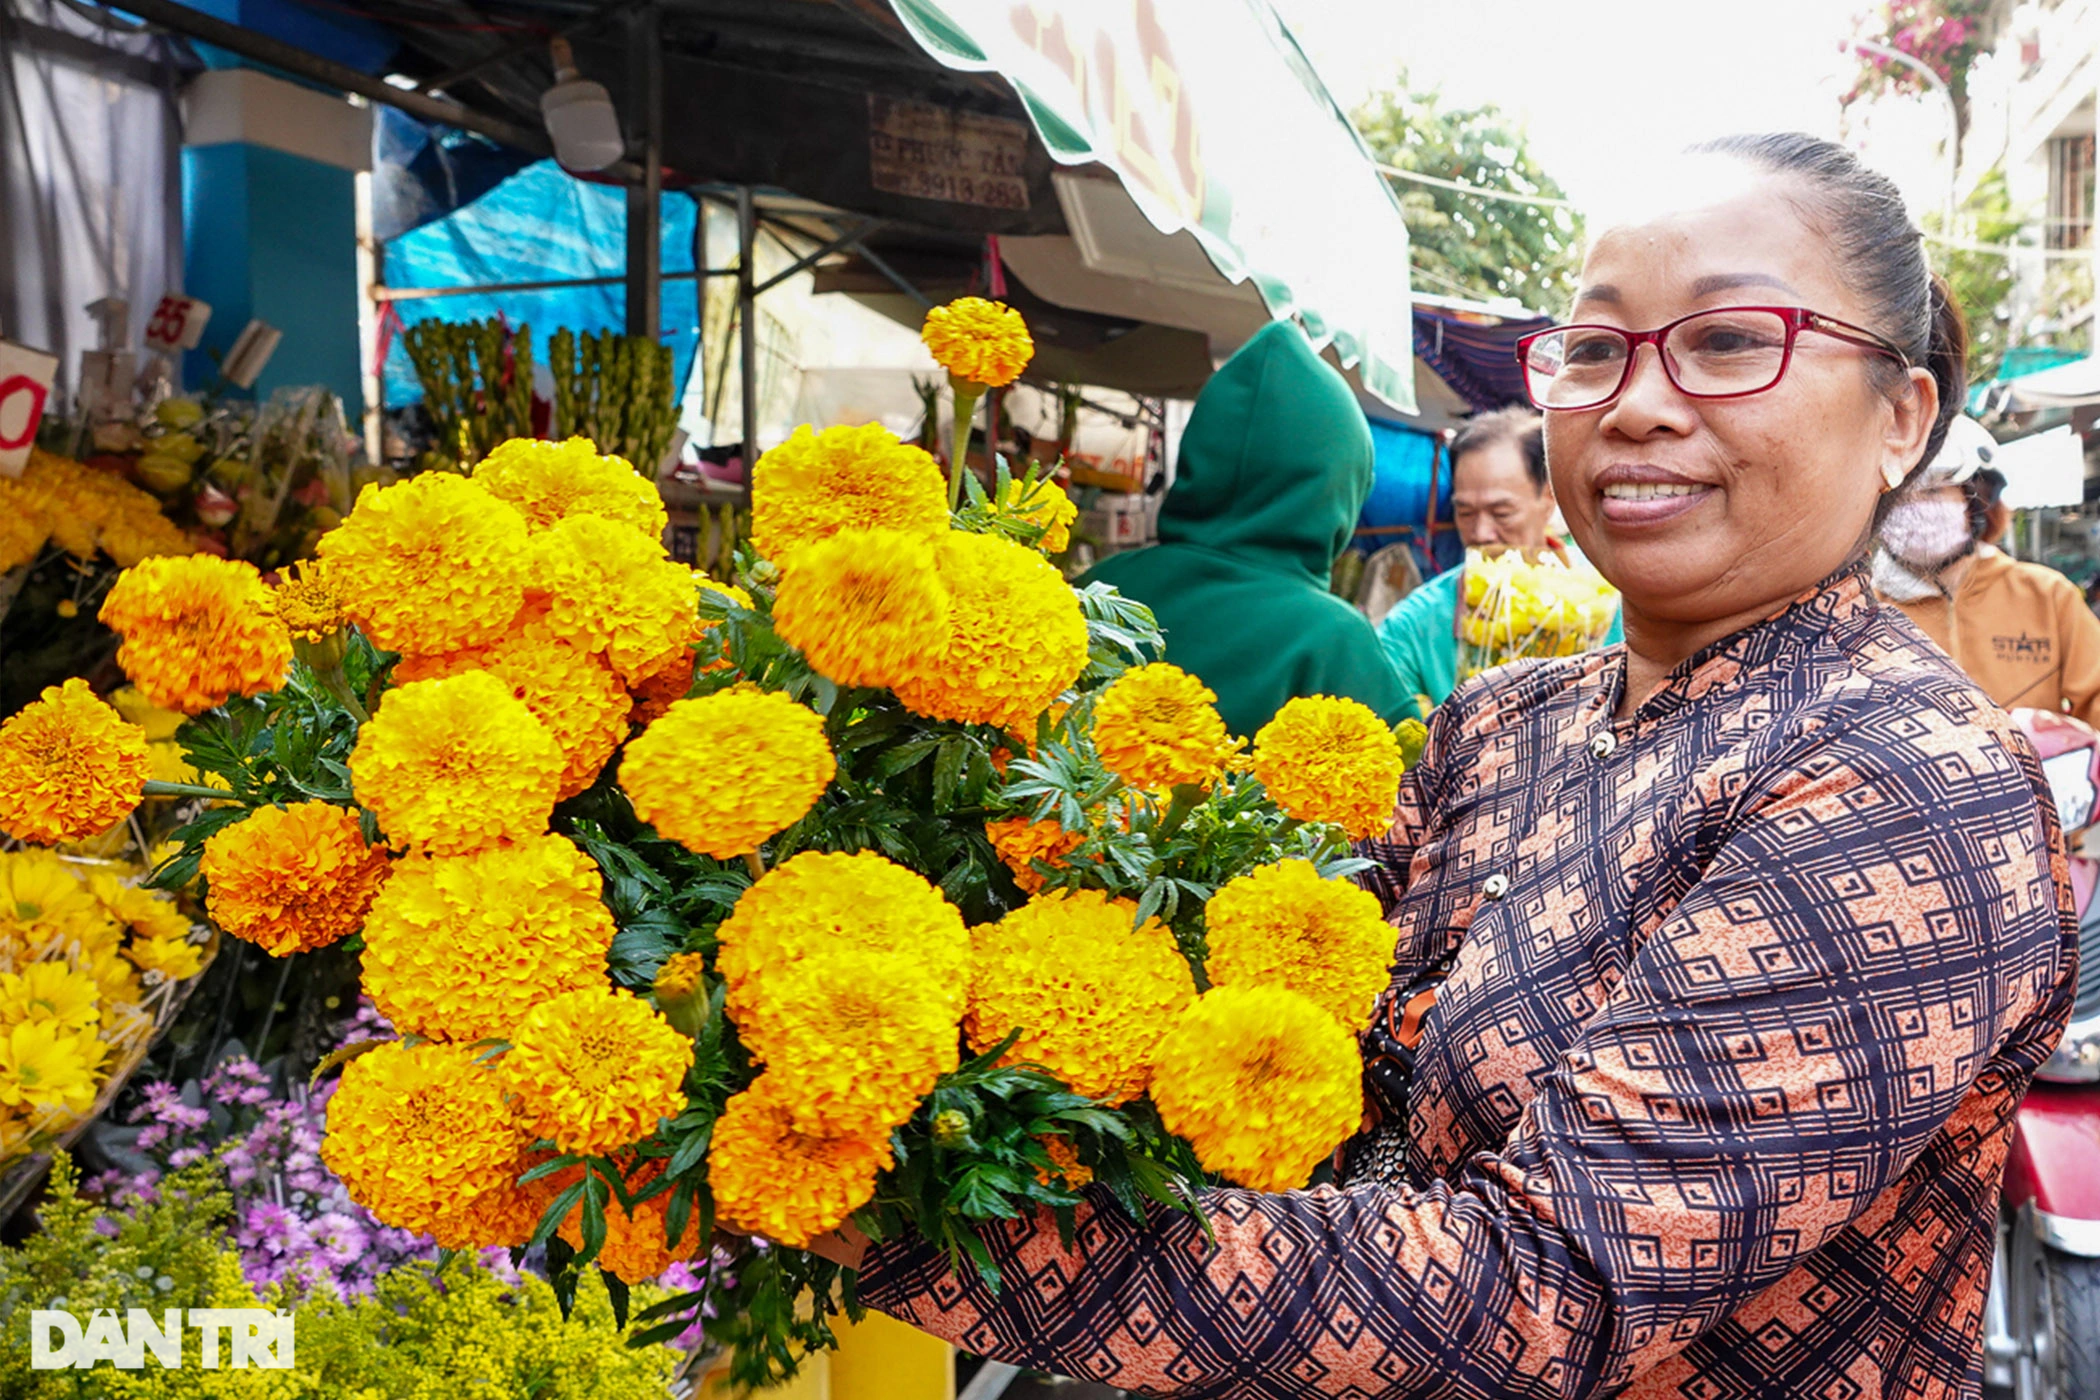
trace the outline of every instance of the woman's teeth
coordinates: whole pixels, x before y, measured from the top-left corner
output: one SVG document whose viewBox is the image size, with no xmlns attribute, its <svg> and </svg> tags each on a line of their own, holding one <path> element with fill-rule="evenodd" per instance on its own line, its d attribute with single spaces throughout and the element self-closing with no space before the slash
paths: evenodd
<svg viewBox="0 0 2100 1400">
<path fill-rule="evenodd" d="M 1602 495 L 1608 499 L 1637 500 L 1689 496 L 1710 489 L 1701 485 L 1632 484 L 1607 486 L 1603 490 Z"/>
</svg>

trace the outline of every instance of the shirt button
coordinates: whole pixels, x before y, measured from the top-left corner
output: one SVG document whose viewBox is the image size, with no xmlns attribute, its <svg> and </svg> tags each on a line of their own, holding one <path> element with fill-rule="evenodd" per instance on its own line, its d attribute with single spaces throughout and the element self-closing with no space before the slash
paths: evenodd
<svg viewBox="0 0 2100 1400">
<path fill-rule="evenodd" d="M 1501 900 L 1509 890 L 1510 882 L 1507 875 L 1498 872 L 1488 876 L 1481 889 L 1485 897 L 1490 900 Z"/>
<path fill-rule="evenodd" d="M 1600 761 L 1608 759 L 1615 753 L 1618 743 L 1616 735 L 1607 729 L 1598 733 L 1591 740 L 1588 747 L 1593 756 Z"/>
</svg>

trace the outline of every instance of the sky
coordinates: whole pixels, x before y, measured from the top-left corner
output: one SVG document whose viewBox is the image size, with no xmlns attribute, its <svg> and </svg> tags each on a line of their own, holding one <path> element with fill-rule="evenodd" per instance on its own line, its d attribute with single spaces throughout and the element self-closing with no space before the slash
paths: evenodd
<svg viewBox="0 0 2100 1400">
<path fill-rule="evenodd" d="M 1839 101 L 1857 64 L 1840 50 L 1869 0 L 1578 0 L 1272 0 L 1344 107 L 1353 107 L 1405 65 L 1415 81 L 1435 83 L 1457 104 L 1494 103 L 1526 123 L 1539 162 L 1587 209 L 1610 208 L 1673 151 L 1698 139 L 1737 132 L 1784 129 L 1839 136 Z M 1876 114 L 1873 158 L 1916 199 L 1945 188 L 1938 133 L 1946 119 L 1919 99 L 1915 111 Z"/>
</svg>

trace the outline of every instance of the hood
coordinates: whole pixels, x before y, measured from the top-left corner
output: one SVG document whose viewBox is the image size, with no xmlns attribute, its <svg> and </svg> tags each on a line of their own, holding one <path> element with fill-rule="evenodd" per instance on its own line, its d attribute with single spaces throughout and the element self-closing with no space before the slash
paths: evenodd
<svg viewBox="0 0 2100 1400">
<path fill-rule="evenodd" d="M 1364 414 L 1343 376 L 1319 357 L 1295 323 L 1272 322 L 1246 344 L 1205 384 L 1181 440 L 1176 481 L 1162 505 L 1158 526 L 1160 542 L 1195 544 L 1246 557 L 1327 588 L 1334 562 L 1351 538 L 1373 483 L 1373 447 Z"/>
</svg>

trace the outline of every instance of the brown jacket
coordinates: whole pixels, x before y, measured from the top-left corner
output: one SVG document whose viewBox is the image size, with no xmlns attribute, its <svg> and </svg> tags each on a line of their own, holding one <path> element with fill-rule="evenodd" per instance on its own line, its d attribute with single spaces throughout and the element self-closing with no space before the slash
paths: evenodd
<svg viewBox="0 0 2100 1400">
<path fill-rule="evenodd" d="M 1895 604 L 2001 706 L 2060 710 L 2100 729 L 2100 622 L 2088 608 L 2078 587 L 2054 569 L 2018 561 L 1984 544 L 1971 559 L 1951 600 L 1935 597 Z"/>
</svg>

